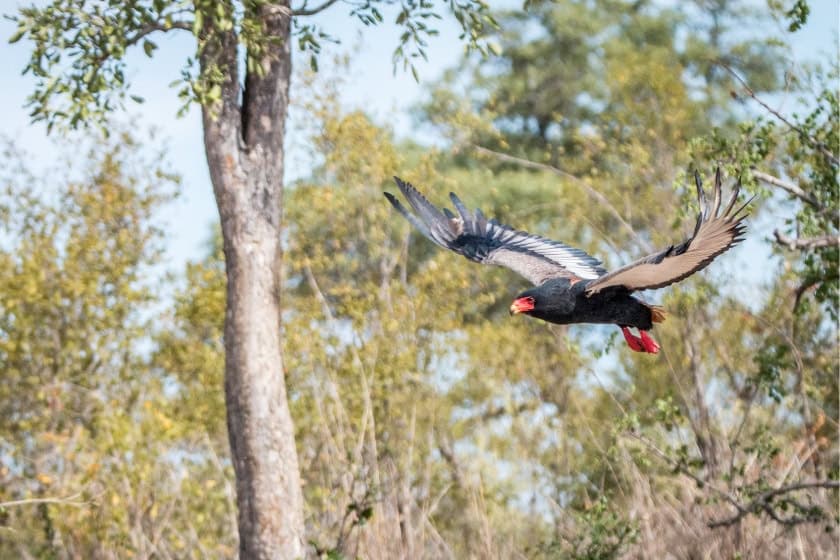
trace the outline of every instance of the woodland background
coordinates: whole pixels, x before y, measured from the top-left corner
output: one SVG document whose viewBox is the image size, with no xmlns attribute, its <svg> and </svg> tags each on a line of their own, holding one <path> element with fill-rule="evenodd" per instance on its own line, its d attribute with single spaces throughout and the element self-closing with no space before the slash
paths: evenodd
<svg viewBox="0 0 840 560">
<path fill-rule="evenodd" d="M 438 82 L 427 84 L 427 99 L 414 109 L 414 126 L 434 142 L 415 142 L 340 100 L 348 76 L 340 59 L 320 74 L 299 67 L 292 101 L 299 116 L 289 135 L 315 165 L 287 187 L 283 306 L 286 374 L 306 499 L 306 526 L 312 554 L 330 558 L 836 558 L 838 551 L 838 187 L 837 42 L 806 63 L 791 64 L 789 43 L 808 17 L 804 2 L 592 2 L 532 3 L 517 11 L 497 10 L 492 52 L 467 54 Z M 206 250 L 181 269 L 166 260 L 166 225 L 158 218 L 179 194 L 177 165 L 167 158 L 166 140 L 137 131 L 147 123 L 112 123 L 107 138 L 95 133 L 57 147 L 54 166 L 36 170 L 12 138 L 5 138 L 0 176 L 0 558 L 227 558 L 236 554 L 236 517 L 223 396 L 224 271 L 218 233 L 208 228 Z M 440 203 L 450 190 L 501 221 L 581 247 L 612 267 L 682 238 L 694 223 L 693 169 L 710 182 L 716 164 L 754 198 L 747 241 L 703 273 L 648 297 L 670 312 L 655 334 L 664 350 L 656 357 L 628 352 L 613 327 L 560 327 L 507 316 L 507 307 L 524 282 L 505 270 L 480 268 L 436 248 L 412 232 L 381 196 L 397 173 Z"/>
</svg>

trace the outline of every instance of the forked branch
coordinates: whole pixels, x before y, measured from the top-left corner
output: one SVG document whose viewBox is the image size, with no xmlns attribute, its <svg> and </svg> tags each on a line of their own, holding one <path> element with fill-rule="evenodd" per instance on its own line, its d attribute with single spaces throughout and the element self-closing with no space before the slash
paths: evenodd
<svg viewBox="0 0 840 560">
<path fill-rule="evenodd" d="M 822 488 L 832 489 L 840 487 L 840 481 L 834 480 L 824 480 L 820 481 L 809 481 L 792 484 L 768 490 L 760 494 L 746 505 L 737 506 L 738 512 L 734 515 L 724 519 L 709 522 L 708 527 L 713 528 L 730 526 L 738 522 L 748 514 L 763 512 L 777 522 L 784 525 L 796 525 L 802 523 L 818 521 L 822 518 L 822 510 L 813 506 L 809 506 L 802 504 L 787 495 L 794 492 L 807 489 Z M 778 497 L 783 497 L 783 502 L 788 506 L 793 506 L 794 510 L 801 513 L 785 517 L 779 514 L 778 508 L 774 501 Z"/>
<path fill-rule="evenodd" d="M 769 489 L 759 494 L 746 504 L 733 493 L 717 486 L 691 472 L 683 462 L 677 460 L 661 450 L 652 442 L 638 433 L 631 431 L 625 433 L 642 444 L 668 464 L 676 471 L 694 480 L 700 488 L 709 488 L 735 508 L 736 514 L 723 519 L 709 521 L 706 526 L 713 528 L 731 526 L 750 514 L 764 513 L 778 523 L 790 526 L 810 522 L 815 522 L 824 518 L 825 513 L 820 507 L 803 504 L 793 499 L 790 494 L 799 491 L 818 488 L 831 489 L 840 488 L 840 481 L 831 479 L 823 480 L 805 481 Z M 779 512 L 787 508 L 793 510 L 795 514 L 785 517 Z M 775 503 L 778 498 L 779 503 Z"/>
</svg>

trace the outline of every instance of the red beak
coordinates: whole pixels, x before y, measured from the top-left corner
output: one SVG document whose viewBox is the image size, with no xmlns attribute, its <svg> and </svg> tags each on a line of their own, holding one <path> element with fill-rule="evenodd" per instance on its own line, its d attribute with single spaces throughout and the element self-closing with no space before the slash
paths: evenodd
<svg viewBox="0 0 840 560">
<path fill-rule="evenodd" d="M 534 298 L 530 297 L 520 297 L 513 301 L 510 307 L 510 315 L 518 314 L 530 311 L 534 309 L 535 303 Z"/>
</svg>

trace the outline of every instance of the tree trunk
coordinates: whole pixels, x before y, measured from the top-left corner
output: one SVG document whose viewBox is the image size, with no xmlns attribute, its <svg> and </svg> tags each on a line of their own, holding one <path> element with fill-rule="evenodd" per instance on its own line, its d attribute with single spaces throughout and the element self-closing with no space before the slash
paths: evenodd
<svg viewBox="0 0 840 560">
<path fill-rule="evenodd" d="M 236 481 L 241 559 L 293 559 L 305 556 L 302 494 L 293 425 L 286 394 L 280 332 L 280 277 L 283 177 L 283 143 L 291 71 L 289 11 L 263 4 L 258 12 L 266 33 L 279 39 L 257 60 L 263 71 L 247 74 L 240 104 L 240 89 L 237 71 L 237 40 L 233 32 L 209 32 L 201 62 L 206 67 L 215 64 L 225 69 L 221 102 L 203 112 L 205 148 L 221 221 L 227 277 L 227 297 L 225 321 L 225 386 L 228 429 Z"/>
<path fill-rule="evenodd" d="M 240 558 L 303 558 L 303 505 L 293 427 L 287 400 L 281 354 L 279 288 L 279 227 L 268 227 L 257 205 L 244 205 L 237 210 L 224 240 L 227 275 L 227 302 L 225 324 L 226 371 L 225 382 L 228 431 L 235 471 L 239 513 Z M 237 190 L 254 192 L 260 190 L 260 180 L 248 179 Z"/>
</svg>

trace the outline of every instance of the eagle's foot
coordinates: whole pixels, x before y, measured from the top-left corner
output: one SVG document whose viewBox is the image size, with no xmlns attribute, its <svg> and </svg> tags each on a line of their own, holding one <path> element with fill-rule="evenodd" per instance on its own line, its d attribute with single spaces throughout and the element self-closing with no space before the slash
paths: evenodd
<svg viewBox="0 0 840 560">
<path fill-rule="evenodd" d="M 653 339 L 648 335 L 647 331 L 640 330 L 640 336 L 642 345 L 647 353 L 655 354 L 659 352 L 660 348 L 659 344 Z"/>
<path fill-rule="evenodd" d="M 630 332 L 629 327 L 623 326 L 621 330 L 628 346 L 629 346 L 631 350 L 638 352 L 643 352 L 642 340 L 638 337 L 634 335 Z"/>
<path fill-rule="evenodd" d="M 648 335 L 647 331 L 639 330 L 640 336 L 636 336 L 630 332 L 629 327 L 623 326 L 622 325 L 621 330 L 629 348 L 634 351 L 654 354 L 658 353 L 660 346 Z"/>
</svg>

